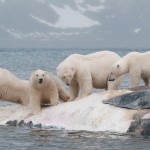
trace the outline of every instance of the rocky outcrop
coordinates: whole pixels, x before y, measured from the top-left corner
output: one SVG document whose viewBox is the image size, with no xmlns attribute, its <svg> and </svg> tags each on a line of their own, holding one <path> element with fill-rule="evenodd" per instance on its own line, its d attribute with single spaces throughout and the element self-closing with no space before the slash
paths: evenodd
<svg viewBox="0 0 150 150">
<path fill-rule="evenodd" d="M 137 87 L 139 88 L 129 89 L 133 91 L 132 92 L 121 95 L 116 97 L 112 99 L 104 100 L 103 101 L 104 104 L 109 104 L 118 107 L 124 108 L 137 110 L 137 114 L 136 112 L 133 116 L 133 119 L 128 130 L 128 132 L 136 132 L 141 134 L 145 136 L 150 136 L 150 87 Z"/>
</svg>

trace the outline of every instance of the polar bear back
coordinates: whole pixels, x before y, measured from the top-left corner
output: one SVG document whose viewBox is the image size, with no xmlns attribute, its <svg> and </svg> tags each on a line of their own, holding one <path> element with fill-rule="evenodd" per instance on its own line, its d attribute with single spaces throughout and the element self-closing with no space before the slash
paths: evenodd
<svg viewBox="0 0 150 150">
<path fill-rule="evenodd" d="M 108 75 L 110 71 L 110 69 L 113 63 L 114 63 L 120 59 L 120 56 L 113 52 L 109 51 L 101 51 L 99 52 L 98 52 L 86 55 L 77 54 L 73 54 L 66 58 L 63 62 L 58 65 L 58 72 L 62 74 L 64 74 L 65 70 L 66 72 L 69 66 L 69 69 L 71 65 L 74 65 L 78 73 L 80 72 L 79 78 L 82 77 L 86 76 L 88 72 L 89 73 L 90 73 L 92 78 L 93 86 L 93 87 L 98 88 L 106 88 L 107 86 L 107 81 Z M 77 79 L 79 80 L 81 79 Z"/>
<path fill-rule="evenodd" d="M 9 102 L 19 103 L 25 105 L 27 105 L 29 101 L 29 96 L 28 92 L 29 86 L 29 82 L 26 80 L 21 80 L 18 78 L 16 76 L 6 69 L 4 69 L 0 68 L 0 95 L 1 95 L 0 99 L 2 100 L 11 101 Z"/>
<path fill-rule="evenodd" d="M 120 60 L 124 61 L 128 62 L 127 63 L 131 65 L 132 64 L 137 63 L 135 64 L 142 66 L 140 65 L 146 64 L 144 65 L 148 64 L 149 66 L 150 62 L 150 51 L 143 53 L 137 52 L 133 52 L 129 53 L 124 57 Z"/>
<path fill-rule="evenodd" d="M 110 69 L 112 65 L 113 64 L 118 60 L 120 59 L 120 56 L 113 52 L 107 51 L 100 51 L 102 52 L 98 52 L 91 54 L 87 55 L 87 60 L 83 65 L 85 64 L 85 67 L 89 67 L 87 68 L 90 69 L 91 74 L 93 83 L 93 87 L 98 88 L 106 88 L 107 84 L 107 78 L 110 71 Z"/>
<path fill-rule="evenodd" d="M 150 77 L 150 66 L 149 68 L 150 64 L 150 51 L 143 53 L 137 52 L 133 52 L 129 53 L 124 57 L 120 60 L 120 63 L 127 63 L 129 72 L 133 71 L 131 70 L 136 70 L 140 71 L 142 77 Z"/>
</svg>

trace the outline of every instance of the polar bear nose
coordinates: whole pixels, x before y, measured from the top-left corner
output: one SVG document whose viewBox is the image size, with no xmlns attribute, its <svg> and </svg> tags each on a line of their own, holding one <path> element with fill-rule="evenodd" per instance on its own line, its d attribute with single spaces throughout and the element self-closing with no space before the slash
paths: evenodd
<svg viewBox="0 0 150 150">
<path fill-rule="evenodd" d="M 110 81 L 115 81 L 115 79 L 111 74 L 108 79 Z"/>
<path fill-rule="evenodd" d="M 109 81 L 115 81 L 115 79 L 113 78 L 109 78 Z"/>
<path fill-rule="evenodd" d="M 39 80 L 40 85 L 42 83 L 43 79 L 41 77 Z"/>
</svg>

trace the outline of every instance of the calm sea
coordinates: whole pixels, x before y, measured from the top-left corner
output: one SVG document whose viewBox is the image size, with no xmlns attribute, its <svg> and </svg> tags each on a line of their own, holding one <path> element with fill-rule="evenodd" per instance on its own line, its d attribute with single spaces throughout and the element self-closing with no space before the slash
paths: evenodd
<svg viewBox="0 0 150 150">
<path fill-rule="evenodd" d="M 53 129 L 49 130 L 35 129 L 23 127 L 8 127 L 0 126 L 0 149 L 26 150 L 31 149 L 42 150 L 50 149 L 55 150 L 59 149 L 66 150 L 70 150 L 75 149 L 80 150 L 92 150 L 99 149 L 103 150 L 107 149 L 107 150 L 111 149 L 116 150 L 125 150 L 130 149 L 135 150 L 140 149 L 149 150 L 150 142 L 150 138 L 145 138 L 141 136 L 137 135 L 122 134 L 103 132 L 72 131 L 60 130 Z M 56 74 L 56 68 L 58 64 L 71 54 L 75 53 L 86 54 L 92 53 L 101 50 L 99 49 L 93 49 L 95 50 L 87 49 L 46 49 L 39 49 L 0 49 L 0 67 L 5 68 L 12 72 L 18 77 L 22 79 L 29 79 L 32 72 L 37 69 L 41 69 L 49 71 L 54 74 Z M 108 49 L 115 52 L 121 56 L 123 56 L 133 49 Z M 126 76 L 121 86 L 123 87 L 127 87 L 129 83 L 129 78 Z M 1 101 L 0 105 L 11 105 L 13 104 Z M 146 51 L 146 49 L 136 49 L 136 51 Z"/>
</svg>

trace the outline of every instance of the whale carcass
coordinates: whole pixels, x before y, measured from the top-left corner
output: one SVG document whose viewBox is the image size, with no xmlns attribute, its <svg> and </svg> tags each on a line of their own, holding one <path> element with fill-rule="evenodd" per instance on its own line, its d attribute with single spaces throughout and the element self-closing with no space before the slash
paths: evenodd
<svg viewBox="0 0 150 150">
<path fill-rule="evenodd" d="M 117 90 L 115 91 L 103 91 L 99 93 L 95 93 L 87 97 L 82 99 L 59 104 L 56 106 L 50 107 L 43 107 L 42 112 L 36 115 L 31 114 L 30 108 L 21 105 L 9 106 L 0 106 L 0 125 L 4 125 L 13 123 L 15 125 L 30 124 L 34 127 L 41 127 L 45 128 L 54 127 L 67 130 L 76 130 L 99 131 L 105 131 L 125 133 L 126 132 L 138 132 L 140 133 L 145 132 L 142 125 L 142 119 L 144 120 L 144 117 L 148 117 L 145 120 L 148 120 L 149 116 L 149 109 L 134 109 L 136 110 L 126 108 L 122 108 L 107 104 L 102 103 L 107 100 L 115 100 L 116 97 L 121 96 L 123 97 L 124 95 L 133 93 L 133 91 L 127 90 Z"/>
</svg>

